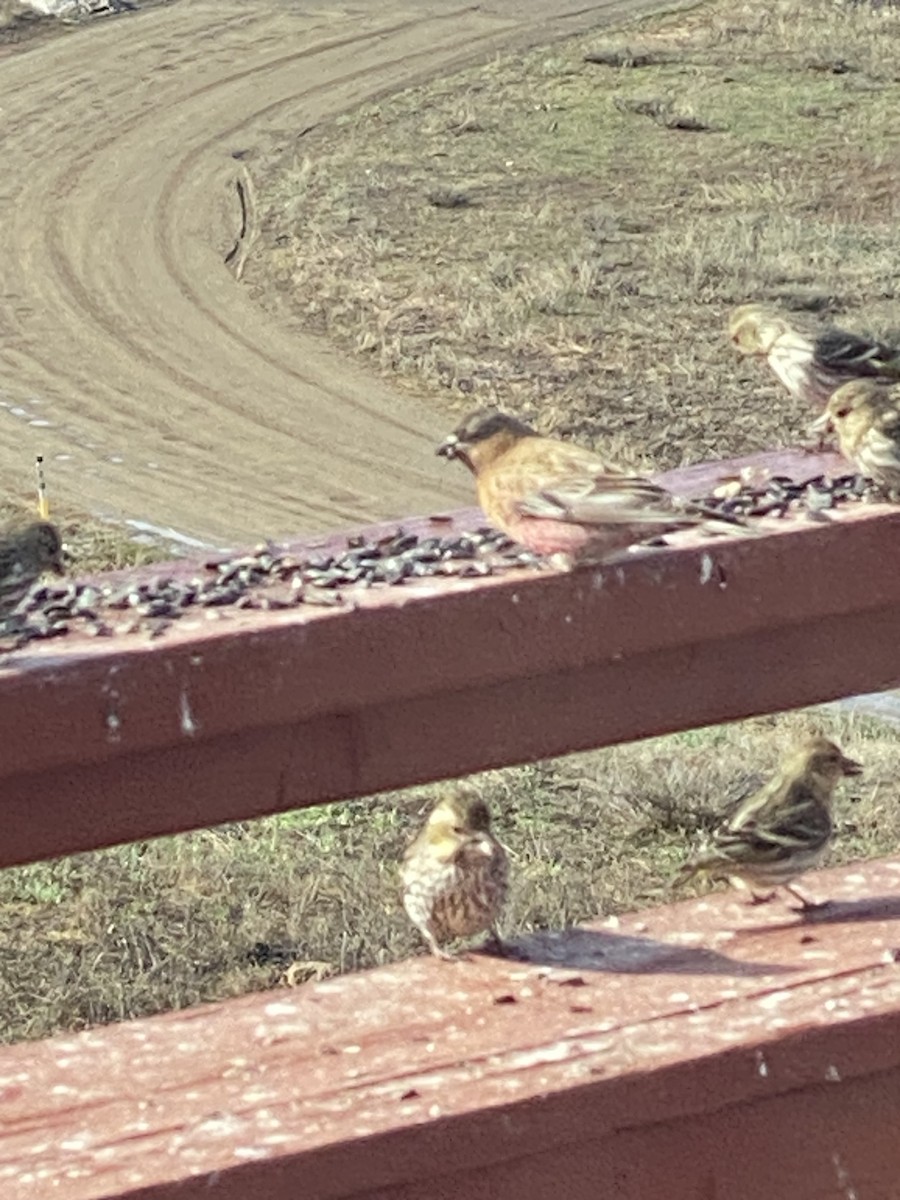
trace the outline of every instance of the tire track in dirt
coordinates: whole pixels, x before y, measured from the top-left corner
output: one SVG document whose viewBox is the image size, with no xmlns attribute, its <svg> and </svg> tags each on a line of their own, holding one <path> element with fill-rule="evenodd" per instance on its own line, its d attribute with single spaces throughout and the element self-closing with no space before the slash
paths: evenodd
<svg viewBox="0 0 900 1200">
<path fill-rule="evenodd" d="M 5 172 L 0 180 L 0 473 L 8 491 L 29 486 L 33 454 L 45 454 L 55 496 L 102 514 L 144 520 L 222 544 L 291 533 L 316 531 L 471 502 L 466 481 L 433 458 L 443 422 L 422 403 L 339 357 L 323 343 L 272 321 L 241 287 L 223 261 L 242 220 L 235 185 L 242 168 L 232 155 L 250 146 L 272 153 L 303 129 L 380 93 L 400 88 L 499 48 L 536 42 L 654 6 L 648 3 L 607 3 L 579 9 L 561 2 L 547 18 L 541 0 L 498 0 L 493 6 L 450 7 L 426 0 L 403 5 L 366 0 L 351 7 L 307 8 L 282 0 L 187 0 L 51 39 L 0 60 L 0 115 L 4 129 Z"/>
</svg>

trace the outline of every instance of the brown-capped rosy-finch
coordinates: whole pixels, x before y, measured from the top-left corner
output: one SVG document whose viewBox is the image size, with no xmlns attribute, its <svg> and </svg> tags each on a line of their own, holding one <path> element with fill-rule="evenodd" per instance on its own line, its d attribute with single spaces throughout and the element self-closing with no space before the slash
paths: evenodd
<svg viewBox="0 0 900 1200">
<path fill-rule="evenodd" d="M 59 532 L 55 526 L 47 522 L 36 522 L 17 529 L 8 529 L 0 533 L 0 622 L 12 615 L 39 577 L 48 570 L 61 575 L 64 570 L 62 558 L 62 542 Z"/>
<path fill-rule="evenodd" d="M 791 882 L 817 865 L 824 856 L 833 835 L 831 808 L 833 793 L 841 777 L 861 774 L 861 765 L 845 756 L 837 745 L 822 737 L 811 738 L 789 755 L 774 778 L 740 804 L 735 812 L 713 834 L 713 848 L 686 863 L 679 874 L 679 883 L 700 874 L 759 889 L 787 888 L 806 908 L 814 906 Z"/>
<path fill-rule="evenodd" d="M 682 529 L 702 527 L 708 532 L 731 532 L 742 522 L 721 520 L 646 479 L 609 464 L 597 454 L 573 443 L 540 436 L 524 422 L 503 413 L 485 409 L 472 415 L 436 449 L 439 455 L 462 461 L 475 476 L 478 500 L 490 523 L 541 556 L 553 556 L 566 565 L 598 562 L 630 547 Z"/>
<path fill-rule="evenodd" d="M 900 348 L 889 346 L 834 327 L 816 327 L 801 317 L 787 316 L 764 305 L 746 304 L 734 310 L 729 318 L 728 335 L 741 355 L 764 358 L 776 376 L 793 396 L 817 407 L 823 406 L 836 389 L 853 378 L 864 377 L 900 380 Z"/>
<path fill-rule="evenodd" d="M 889 387 L 871 380 L 859 379 L 845 384 L 832 395 L 823 414 L 811 427 L 818 432 L 835 432 L 842 453 L 864 475 L 870 478 L 893 500 L 900 499 L 900 386 Z"/>
<path fill-rule="evenodd" d="M 410 919 L 422 934 L 434 955 L 446 959 L 458 957 L 443 948 L 443 943 L 489 931 L 499 943 L 495 925 L 506 896 L 508 869 L 506 852 L 491 832 L 490 814 L 485 802 L 469 784 L 458 783 L 447 786 L 422 829 L 407 849 L 401 867 L 404 907 Z"/>
</svg>

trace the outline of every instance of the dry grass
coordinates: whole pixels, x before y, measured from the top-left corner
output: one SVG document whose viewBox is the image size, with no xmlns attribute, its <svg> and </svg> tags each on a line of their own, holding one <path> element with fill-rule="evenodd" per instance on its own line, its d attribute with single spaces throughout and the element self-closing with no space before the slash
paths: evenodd
<svg viewBox="0 0 900 1200">
<path fill-rule="evenodd" d="M 15 1040 L 168 1009 L 276 985 L 293 962 L 296 980 L 385 963 L 422 950 L 399 907 L 395 863 L 429 803 L 428 788 L 403 792 L 0 872 L 0 1039 Z M 864 778 L 848 782 L 838 805 L 839 837 L 831 860 L 848 860 L 894 849 L 900 837 L 900 785 L 896 773 L 897 732 L 878 723 L 828 712 L 769 717 L 601 751 L 529 767 L 488 773 L 479 781 L 495 812 L 497 830 L 513 854 L 513 891 L 504 925 L 507 935 L 532 928 L 553 928 L 667 899 L 671 873 L 720 808 L 754 784 L 795 740 L 814 728 L 830 734 L 867 766 Z"/>
<path fill-rule="evenodd" d="M 780 0 L 768 6 L 715 3 L 602 40 L 595 36 L 489 64 L 363 108 L 303 137 L 289 166 L 259 167 L 264 238 L 245 276 L 310 326 L 457 408 L 493 401 L 629 458 L 665 467 L 762 448 L 799 437 L 808 416 L 786 401 L 758 367 L 736 363 L 720 332 L 729 307 L 754 296 L 832 316 L 855 328 L 900 326 L 896 287 L 896 224 L 900 209 L 899 71 L 900 10 L 808 0 Z M 613 51 L 612 60 L 652 65 L 611 67 L 583 61 L 596 51 Z"/>
<path fill-rule="evenodd" d="M 584 62 L 585 52 L 605 50 L 597 37 L 494 63 L 360 110 L 302 139 L 294 160 L 260 180 L 265 215 L 263 247 L 245 273 L 265 301 L 287 305 L 303 322 L 455 407 L 494 400 L 633 460 L 667 465 L 762 447 L 797 436 L 805 422 L 761 371 L 732 361 L 720 333 L 726 308 L 753 295 L 837 316 L 853 327 L 899 324 L 894 290 L 900 165 L 897 128 L 900 13 L 886 8 L 778 0 L 764 7 L 716 4 L 636 29 L 604 45 L 621 67 Z M 0 872 L 0 1038 L 13 1041 L 275 985 L 294 961 L 298 978 L 390 961 L 422 949 L 398 908 L 395 863 L 428 804 L 427 788 Z M 812 726 L 836 737 L 868 770 L 840 795 L 835 861 L 893 851 L 900 837 L 895 729 L 828 711 L 757 719 L 483 776 L 499 832 L 513 852 L 514 884 L 505 931 L 559 926 L 665 899 L 670 873 L 720 809 Z M 134 549 L 106 546 L 100 537 L 91 567 Z"/>
</svg>

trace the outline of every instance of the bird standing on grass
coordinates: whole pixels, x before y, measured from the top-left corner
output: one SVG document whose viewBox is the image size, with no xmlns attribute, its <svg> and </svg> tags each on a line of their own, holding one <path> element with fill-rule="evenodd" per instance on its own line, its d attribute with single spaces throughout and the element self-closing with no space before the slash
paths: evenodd
<svg viewBox="0 0 900 1200">
<path fill-rule="evenodd" d="M 436 449 L 439 455 L 462 461 L 475 476 L 479 503 L 490 522 L 536 554 L 558 558 L 560 565 L 599 562 L 617 552 L 677 530 L 703 527 L 708 532 L 732 532 L 743 523 L 711 514 L 646 479 L 609 464 L 597 454 L 576 444 L 542 436 L 523 422 L 505 413 L 484 409 L 472 415 Z"/>
<path fill-rule="evenodd" d="M 741 354 L 765 359 L 775 375 L 794 397 L 817 407 L 823 406 L 838 387 L 852 379 L 862 377 L 900 380 L 900 349 L 833 327 L 817 328 L 793 317 L 789 319 L 777 311 L 760 304 L 746 304 L 734 310 L 729 319 L 728 332 L 730 339 Z"/>
<path fill-rule="evenodd" d="M 435 956 L 449 960 L 459 957 L 442 948 L 441 943 L 489 931 L 497 943 L 496 922 L 507 893 L 508 866 L 506 852 L 491 832 L 490 814 L 485 802 L 469 784 L 450 785 L 405 853 L 401 869 L 404 907 L 411 921 L 419 929 Z"/>
<path fill-rule="evenodd" d="M 58 529 L 50 522 L 35 522 L 19 529 L 9 529 L 0 533 L 0 622 L 11 616 L 39 578 L 47 569 L 57 574 L 63 574 L 62 543 Z"/>
<path fill-rule="evenodd" d="M 698 874 L 728 880 L 736 885 L 762 889 L 786 888 L 807 908 L 817 907 L 791 881 L 819 864 L 834 836 L 831 809 L 832 795 L 841 777 L 860 775 L 862 765 L 846 757 L 835 743 L 822 737 L 811 737 L 785 760 L 779 773 L 768 783 L 744 801 L 713 836 L 714 848 L 683 865 L 676 882 L 685 882 Z M 753 894 L 753 903 L 772 897 Z"/>
<path fill-rule="evenodd" d="M 811 427 L 818 432 L 835 432 L 842 453 L 864 475 L 870 478 L 893 500 L 900 500 L 900 387 L 889 387 L 871 380 L 859 379 L 843 385 L 832 395 L 823 414 Z"/>
</svg>

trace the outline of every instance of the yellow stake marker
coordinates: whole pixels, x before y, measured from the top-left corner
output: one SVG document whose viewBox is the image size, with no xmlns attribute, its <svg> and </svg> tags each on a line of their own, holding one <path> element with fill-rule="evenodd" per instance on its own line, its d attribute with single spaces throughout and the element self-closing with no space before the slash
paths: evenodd
<svg viewBox="0 0 900 1200">
<path fill-rule="evenodd" d="M 38 499 L 38 511 L 39 517 L 43 520 L 47 520 L 49 516 L 49 506 L 46 491 L 46 485 L 43 470 L 43 456 L 39 455 L 36 458 L 37 493 Z"/>
</svg>

